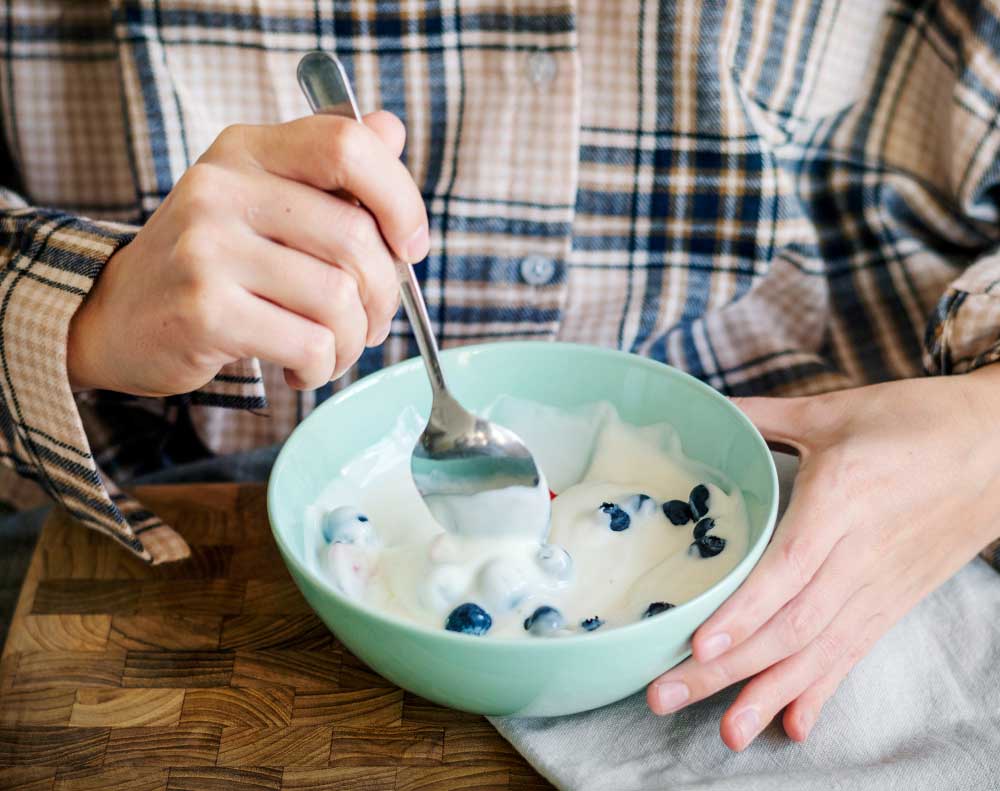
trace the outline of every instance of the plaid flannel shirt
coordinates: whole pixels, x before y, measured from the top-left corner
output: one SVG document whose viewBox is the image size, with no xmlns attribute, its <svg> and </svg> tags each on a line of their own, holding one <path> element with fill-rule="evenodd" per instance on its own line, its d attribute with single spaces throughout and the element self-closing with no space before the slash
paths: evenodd
<svg viewBox="0 0 1000 791">
<path fill-rule="evenodd" d="M 250 360 L 228 367 L 197 393 L 163 402 L 71 394 L 65 368 L 67 324 L 112 252 L 129 239 L 223 127 L 232 123 L 274 123 L 309 112 L 294 81 L 297 59 L 312 48 L 334 52 L 345 62 L 364 109 L 386 108 L 405 120 L 409 135 L 404 158 L 428 204 L 432 254 L 418 270 L 435 327 L 444 346 L 506 338 L 556 339 L 618 347 L 677 365 L 728 394 L 802 395 L 897 378 L 962 372 L 1000 359 L 1000 5 L 994 0 L 746 0 L 723 3 L 692 0 L 254 0 L 9 0 L 0 11 L 2 130 L 24 186 L 2 195 L 3 277 L 0 288 L 0 457 L 18 472 L 35 479 L 76 516 L 153 563 L 184 557 L 188 549 L 179 535 L 114 487 L 100 469 L 125 472 L 121 448 L 141 457 L 123 414 L 154 414 L 166 436 L 184 422 L 210 451 L 231 451 L 281 440 L 302 416 L 346 382 L 417 352 L 401 316 L 384 347 L 369 350 L 345 379 L 304 396 L 285 388 L 279 371 Z"/>
</svg>

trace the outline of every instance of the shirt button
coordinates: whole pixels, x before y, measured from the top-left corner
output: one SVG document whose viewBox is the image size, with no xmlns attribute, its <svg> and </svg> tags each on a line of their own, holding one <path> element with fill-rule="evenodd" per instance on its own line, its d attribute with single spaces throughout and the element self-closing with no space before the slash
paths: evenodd
<svg viewBox="0 0 1000 791">
<path fill-rule="evenodd" d="M 521 275 L 524 281 L 530 285 L 540 286 L 549 283 L 555 275 L 557 269 L 556 264 L 552 259 L 537 255 L 527 256 L 521 263 L 520 268 Z"/>
<path fill-rule="evenodd" d="M 528 56 L 528 77 L 533 84 L 539 85 L 548 84 L 555 78 L 558 69 L 555 57 L 549 53 L 541 50 L 536 50 Z"/>
</svg>

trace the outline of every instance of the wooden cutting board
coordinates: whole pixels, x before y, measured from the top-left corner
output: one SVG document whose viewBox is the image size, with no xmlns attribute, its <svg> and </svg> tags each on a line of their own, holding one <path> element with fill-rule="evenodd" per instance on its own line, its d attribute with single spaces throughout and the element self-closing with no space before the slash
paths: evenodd
<svg viewBox="0 0 1000 791">
<path fill-rule="evenodd" d="M 401 690 L 366 667 L 327 630 L 302 599 L 278 555 L 267 525 L 263 485 L 190 485 L 139 489 L 136 494 L 188 538 L 193 556 L 181 564 L 150 568 L 109 541 L 56 512 L 47 522 L 34 555 L 0 663 L 0 788 L 24 791 L 207 791 L 487 789 L 526 791 L 551 788 L 482 717 L 448 710 Z"/>
</svg>

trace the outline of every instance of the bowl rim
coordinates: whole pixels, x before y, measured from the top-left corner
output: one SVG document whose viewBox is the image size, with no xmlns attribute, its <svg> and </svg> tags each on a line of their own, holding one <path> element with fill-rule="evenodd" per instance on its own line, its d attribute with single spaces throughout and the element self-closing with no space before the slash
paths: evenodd
<svg viewBox="0 0 1000 791">
<path fill-rule="evenodd" d="M 541 346 L 565 350 L 575 354 L 627 358 L 631 364 L 663 374 L 679 377 L 679 382 L 700 395 L 724 404 L 724 408 L 733 411 L 761 450 L 767 462 L 772 498 L 764 529 L 737 565 L 713 585 L 693 598 L 655 616 L 611 629 L 564 636 L 550 640 L 532 640 L 514 637 L 495 637 L 481 638 L 426 626 L 375 609 L 349 599 L 300 559 L 281 533 L 273 505 L 276 495 L 276 482 L 282 470 L 289 464 L 290 447 L 298 434 L 306 434 L 318 414 L 387 380 L 406 374 L 423 364 L 419 357 L 403 360 L 357 380 L 318 406 L 295 428 L 282 445 L 270 472 L 266 489 L 267 514 L 272 535 L 286 564 L 291 564 L 297 572 L 359 616 L 374 619 L 414 637 L 460 642 L 465 646 L 491 646 L 499 650 L 514 649 L 543 652 L 557 650 L 559 645 L 619 640 L 636 635 L 643 630 L 651 630 L 694 608 L 737 575 L 747 578 L 774 534 L 779 501 L 779 481 L 774 460 L 764 438 L 747 416 L 726 397 L 702 381 L 671 365 L 626 351 L 582 344 L 551 341 L 501 341 L 454 347 L 441 352 L 442 363 L 459 356 L 502 350 L 515 351 L 528 347 L 534 350 Z"/>
</svg>

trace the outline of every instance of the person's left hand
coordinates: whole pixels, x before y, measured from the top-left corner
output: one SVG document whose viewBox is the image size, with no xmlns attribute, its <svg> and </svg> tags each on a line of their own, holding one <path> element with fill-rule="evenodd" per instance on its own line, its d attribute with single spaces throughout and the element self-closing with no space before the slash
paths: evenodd
<svg viewBox="0 0 1000 791">
<path fill-rule="evenodd" d="M 1000 364 L 996 364 L 964 376 L 900 381 L 820 396 L 791 399 L 739 399 L 735 400 L 770 442 L 792 446 L 800 454 L 800 467 L 789 506 L 764 555 L 743 585 L 693 634 L 693 656 L 651 683 L 647 691 L 648 705 L 658 715 L 672 712 L 742 680 L 749 679 L 721 720 L 722 740 L 733 750 L 743 750 L 782 709 L 785 732 L 797 742 L 806 739 L 824 704 L 847 673 L 896 621 L 1000 534 Z"/>
</svg>

